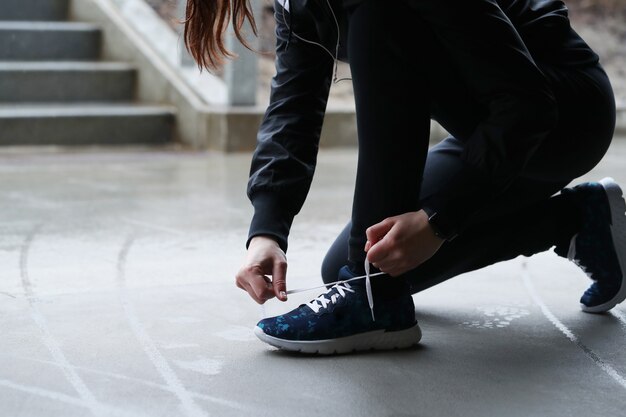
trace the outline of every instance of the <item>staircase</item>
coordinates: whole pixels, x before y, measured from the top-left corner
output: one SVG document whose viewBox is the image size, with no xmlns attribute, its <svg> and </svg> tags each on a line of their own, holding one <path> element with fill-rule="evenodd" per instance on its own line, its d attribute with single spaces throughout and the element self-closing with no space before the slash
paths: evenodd
<svg viewBox="0 0 626 417">
<path fill-rule="evenodd" d="M 137 70 L 131 64 L 116 62 L 104 62 L 100 61 L 101 31 L 97 26 L 85 23 L 67 21 L 69 0 L 1 0 L 0 15 L 0 145 L 90 145 L 159 144 L 173 141 L 174 109 L 168 106 L 137 103 L 135 93 Z"/>
</svg>

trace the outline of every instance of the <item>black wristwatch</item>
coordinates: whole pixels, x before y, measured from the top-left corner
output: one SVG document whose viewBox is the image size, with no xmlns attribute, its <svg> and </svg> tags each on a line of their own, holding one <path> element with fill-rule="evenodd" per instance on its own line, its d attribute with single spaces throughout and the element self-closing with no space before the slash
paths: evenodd
<svg viewBox="0 0 626 417">
<path fill-rule="evenodd" d="M 453 226 L 446 221 L 437 211 L 431 214 L 427 212 L 429 216 L 428 221 L 434 232 L 436 236 L 447 241 L 453 240 L 458 234 L 454 230 Z"/>
</svg>

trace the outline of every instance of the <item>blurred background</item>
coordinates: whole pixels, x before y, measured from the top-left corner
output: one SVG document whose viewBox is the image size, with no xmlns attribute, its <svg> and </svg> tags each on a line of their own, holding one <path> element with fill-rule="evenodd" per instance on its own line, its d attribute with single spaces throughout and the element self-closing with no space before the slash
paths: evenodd
<svg viewBox="0 0 626 417">
<path fill-rule="evenodd" d="M 227 152 L 250 151 L 254 148 L 257 129 L 269 99 L 269 84 L 274 71 L 274 22 L 273 0 L 255 0 L 251 3 L 255 9 L 260 35 L 258 39 L 249 38 L 259 53 L 248 52 L 231 35 L 228 46 L 240 57 L 211 73 L 199 71 L 183 46 L 181 35 L 186 3 L 182 0 L 4 0 L 5 6 L 0 14 L 0 145 L 57 145 L 174 144 L 193 149 L 209 149 Z M 568 0 L 573 26 L 598 53 L 614 85 L 619 113 L 618 131 L 622 131 L 626 120 L 626 0 Z M 351 82 L 343 81 L 332 86 L 321 143 L 323 147 L 350 147 L 356 144 L 355 117 Z M 436 141 L 445 135 L 443 129 L 432 123 L 432 139 Z M 348 65 L 340 63 L 339 76 L 349 76 Z"/>
</svg>

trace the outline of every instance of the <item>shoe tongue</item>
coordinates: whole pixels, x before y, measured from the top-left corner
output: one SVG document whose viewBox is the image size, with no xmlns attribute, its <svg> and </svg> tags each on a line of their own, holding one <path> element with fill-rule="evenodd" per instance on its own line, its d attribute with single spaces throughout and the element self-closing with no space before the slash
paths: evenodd
<svg viewBox="0 0 626 417">
<path fill-rule="evenodd" d="M 352 272 L 347 265 L 341 268 L 338 272 L 338 280 L 345 280 L 356 277 L 358 275 Z"/>
<path fill-rule="evenodd" d="M 373 296 L 371 286 L 371 265 L 366 259 L 364 262 L 364 273 L 363 279 L 355 279 L 361 276 L 355 274 L 347 265 L 340 269 L 338 276 L 339 280 L 343 280 L 347 281 L 354 278 L 354 281 L 348 281 L 353 291 L 358 292 L 366 291 L 368 303 L 372 316 L 372 320 L 375 321 Z"/>
<path fill-rule="evenodd" d="M 337 281 L 347 281 L 358 276 L 363 276 L 366 274 L 356 274 L 351 271 L 348 267 L 349 266 L 345 266 L 339 270 Z M 365 283 L 365 279 L 359 279 L 349 282 L 350 287 L 364 287 Z"/>
<path fill-rule="evenodd" d="M 346 284 L 342 284 L 345 285 L 349 285 L 351 289 L 358 291 L 364 290 L 365 286 L 365 279 L 360 279 L 358 280 L 352 281 Z"/>
</svg>

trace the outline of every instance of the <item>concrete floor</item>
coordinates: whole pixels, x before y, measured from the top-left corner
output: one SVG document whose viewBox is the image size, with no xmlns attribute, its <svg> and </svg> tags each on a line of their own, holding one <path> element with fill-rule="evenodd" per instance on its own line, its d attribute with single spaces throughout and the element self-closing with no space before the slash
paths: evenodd
<svg viewBox="0 0 626 417">
<path fill-rule="evenodd" d="M 577 300 L 588 284 L 585 275 L 574 265 L 550 253 L 510 261 L 459 277 L 414 297 L 424 336 L 421 347 L 406 351 L 331 357 L 307 357 L 279 352 L 257 341 L 250 330 L 263 315 L 278 314 L 316 296 L 317 292 L 292 296 L 288 305 L 270 302 L 262 309 L 234 285 L 234 276 L 244 255 L 244 245 L 251 209 L 244 193 L 250 155 L 197 154 L 165 150 L 50 150 L 5 150 L 0 153 L 0 330 L 0 416 L 311 416 L 568 416 L 623 415 L 626 404 L 626 305 L 605 316 L 580 313 Z M 306 205 L 293 228 L 289 254 L 289 288 L 317 285 L 319 265 L 326 249 L 349 216 L 355 164 L 354 151 L 322 151 L 315 181 Z M 598 179 L 609 174 L 626 185 L 626 141 L 616 141 L 606 158 L 587 178 Z"/>
</svg>

